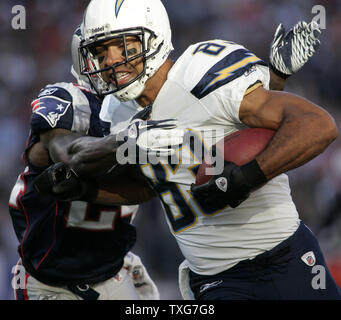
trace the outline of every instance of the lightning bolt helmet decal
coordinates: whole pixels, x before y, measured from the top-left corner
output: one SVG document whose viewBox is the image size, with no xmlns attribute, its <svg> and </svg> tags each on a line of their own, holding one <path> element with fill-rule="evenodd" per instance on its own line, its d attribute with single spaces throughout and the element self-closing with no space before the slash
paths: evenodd
<svg viewBox="0 0 341 320">
<path fill-rule="evenodd" d="M 115 7 L 115 13 L 116 17 L 118 16 L 120 9 L 122 5 L 125 0 L 116 0 Z"/>
</svg>

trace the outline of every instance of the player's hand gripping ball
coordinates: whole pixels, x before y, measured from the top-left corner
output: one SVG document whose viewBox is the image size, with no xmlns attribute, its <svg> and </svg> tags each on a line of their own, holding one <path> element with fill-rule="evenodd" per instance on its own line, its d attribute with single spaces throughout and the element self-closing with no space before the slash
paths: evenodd
<svg viewBox="0 0 341 320">
<path fill-rule="evenodd" d="M 197 173 L 195 184 L 192 184 L 191 189 L 193 195 L 204 211 L 211 212 L 222 209 L 228 205 L 235 208 L 248 198 L 251 192 L 263 185 L 268 181 L 254 158 L 263 151 L 270 141 L 274 134 L 273 130 L 258 128 L 249 128 L 235 132 L 225 137 L 212 147 L 212 151 L 207 154 Z M 212 173 L 214 166 L 211 154 L 215 157 L 216 161 L 223 161 L 223 168 L 222 173 L 216 174 Z"/>
</svg>

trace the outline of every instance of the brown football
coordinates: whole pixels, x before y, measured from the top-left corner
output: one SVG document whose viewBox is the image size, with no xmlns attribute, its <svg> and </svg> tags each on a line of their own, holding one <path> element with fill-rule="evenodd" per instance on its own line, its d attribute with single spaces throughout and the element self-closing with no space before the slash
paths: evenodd
<svg viewBox="0 0 341 320">
<path fill-rule="evenodd" d="M 225 137 L 217 142 L 216 146 L 220 153 L 224 155 L 224 160 L 233 162 L 240 166 L 252 161 L 261 151 L 263 151 L 270 141 L 275 132 L 274 130 L 259 128 L 248 128 L 233 133 Z M 213 176 L 206 173 L 206 168 L 213 167 L 210 152 L 205 155 L 203 162 L 198 169 L 196 177 L 196 184 L 200 185 L 208 181 Z"/>
</svg>

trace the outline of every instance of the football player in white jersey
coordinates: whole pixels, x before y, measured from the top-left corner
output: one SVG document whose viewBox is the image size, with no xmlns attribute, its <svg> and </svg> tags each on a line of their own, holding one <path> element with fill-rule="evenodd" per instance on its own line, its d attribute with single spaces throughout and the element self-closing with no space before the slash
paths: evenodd
<svg viewBox="0 0 341 320">
<path fill-rule="evenodd" d="M 159 293 L 139 257 L 128 251 L 135 243 L 135 227 L 130 224 L 137 211 L 138 206 L 125 206 L 111 205 L 109 195 L 99 203 L 84 201 L 73 202 L 56 200 L 52 197 L 40 194 L 33 188 L 33 182 L 37 176 L 54 161 L 58 161 L 67 155 L 67 143 L 85 134 L 100 137 L 104 136 L 99 116 L 102 100 L 92 89 L 86 77 L 80 75 L 78 49 L 81 38 L 80 28 L 76 28 L 72 42 L 72 53 L 73 61 L 72 72 L 78 83 L 62 82 L 46 86 L 32 104 L 31 130 L 25 153 L 25 162 L 27 166 L 24 173 L 20 175 L 10 197 L 9 208 L 16 233 L 20 242 L 19 253 L 21 258 L 16 269 L 15 282 L 15 298 L 20 300 L 55 299 L 61 300 L 76 299 L 125 300 L 150 300 L 159 299 Z M 136 113 L 138 106 L 132 102 L 127 102 L 121 117 L 115 116 L 116 120 L 120 122 Z"/>
<path fill-rule="evenodd" d="M 288 178 L 284 173 L 305 163 L 322 152 L 338 135 L 334 120 L 324 109 L 297 95 L 269 90 L 269 69 L 261 59 L 241 45 L 223 40 L 211 40 L 190 45 L 175 63 L 167 57 L 172 49 L 170 24 L 165 9 L 159 0 L 91 0 L 84 17 L 84 40 L 80 47 L 83 60 L 83 72 L 100 94 L 112 94 L 122 101 L 135 99 L 139 105 L 150 109 L 149 119 L 158 120 L 176 117 L 179 127 L 185 131 L 184 143 L 178 146 L 172 156 L 166 160 L 161 157 L 157 163 L 139 164 L 141 172 L 147 178 L 151 197 L 155 191 L 161 200 L 170 229 L 186 259 L 180 271 L 188 281 L 183 290 L 185 299 L 189 294 L 197 299 L 340 299 L 340 292 L 329 271 L 315 237 L 300 219 L 290 194 Z M 266 128 L 276 131 L 269 144 L 253 161 L 242 166 L 226 161 L 221 172 L 202 185 L 194 185 L 197 169 L 202 157 L 197 155 L 186 135 L 190 135 L 207 150 L 225 135 L 247 127 Z M 313 23 L 300 23 L 287 33 L 279 26 L 271 50 L 270 63 L 280 76 L 288 76 L 299 70 L 314 52 L 317 46 L 318 27 Z M 68 149 L 74 155 L 68 164 L 80 176 L 88 176 L 96 159 L 112 158 L 112 152 L 120 153 L 113 119 L 110 136 L 103 139 L 79 140 Z M 319 290 L 312 283 L 314 265 L 322 266 L 325 271 L 325 290 Z M 224 191 L 217 186 L 216 180 L 222 178 L 228 183 Z"/>
</svg>

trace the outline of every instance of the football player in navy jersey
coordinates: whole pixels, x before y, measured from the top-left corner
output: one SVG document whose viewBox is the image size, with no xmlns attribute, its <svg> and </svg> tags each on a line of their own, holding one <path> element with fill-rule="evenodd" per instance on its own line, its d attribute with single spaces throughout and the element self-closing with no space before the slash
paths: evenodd
<svg viewBox="0 0 341 320">
<path fill-rule="evenodd" d="M 78 27 L 73 36 L 72 47 L 73 64 L 72 71 L 78 83 L 58 83 L 46 86 L 32 103 L 31 128 L 24 156 L 26 168 L 19 176 L 10 196 L 9 209 L 16 234 L 20 243 L 18 250 L 20 257 L 16 270 L 15 281 L 16 286 L 15 295 L 16 299 L 102 299 L 118 300 L 133 299 L 159 299 L 158 289 L 150 278 L 139 257 L 128 251 L 134 246 L 136 238 L 135 227 L 130 223 L 137 211 L 137 205 L 131 206 L 112 205 L 109 192 L 102 195 L 99 191 L 96 202 L 87 202 L 91 197 L 84 196 L 84 201 L 58 201 L 53 196 L 39 194 L 33 186 L 34 180 L 43 170 L 54 162 L 65 160 L 67 143 L 83 134 L 101 138 L 105 130 L 102 126 L 99 116 L 102 100 L 91 88 L 86 78 L 80 75 L 78 63 L 78 47 L 81 35 Z M 137 104 L 127 102 L 126 107 L 127 118 L 137 111 Z"/>
<path fill-rule="evenodd" d="M 285 172 L 303 164 L 322 152 L 339 135 L 334 120 L 326 111 L 307 100 L 293 94 L 276 91 L 270 78 L 274 76 L 264 62 L 243 46 L 226 40 L 216 39 L 191 44 L 175 63 L 167 57 L 172 49 L 170 24 L 165 9 L 160 0 L 91 0 L 84 17 L 84 40 L 80 46 L 83 62 L 83 71 L 100 94 L 111 94 L 123 101 L 135 100 L 149 112 L 150 121 L 176 118 L 178 128 L 192 135 L 206 151 L 226 135 L 248 127 L 265 128 L 275 130 L 273 138 L 264 150 L 253 160 L 242 166 L 225 160 L 222 172 L 212 176 L 206 184 L 195 185 L 196 171 L 202 159 L 195 152 L 190 141 L 174 149 L 174 156 L 157 162 L 139 163 L 140 173 L 148 179 L 150 189 L 157 193 L 163 206 L 169 227 L 186 259 L 180 270 L 183 297 L 204 300 L 245 299 L 340 299 L 340 291 L 329 271 L 316 238 L 300 219 L 291 197 L 289 183 Z M 37 180 L 41 190 L 44 184 L 54 196 L 65 196 L 67 190 L 79 190 L 77 180 L 92 177 L 108 158 L 108 170 L 114 153 L 118 153 L 117 135 L 122 131 L 112 118 L 111 135 L 104 138 L 79 139 L 70 145 L 69 153 L 74 155 L 66 164 L 48 168 Z M 278 28 L 271 48 L 270 61 L 273 71 L 284 78 L 298 71 L 315 52 L 318 42 L 318 25 L 312 21 L 310 24 L 299 23 L 286 34 L 282 25 Z M 323 289 L 315 283 L 313 272 L 315 265 L 324 270 Z M 139 146 L 139 130 L 135 128 L 132 132 Z M 80 190 L 79 199 L 93 194 Z M 109 111 L 103 118 L 110 119 Z M 219 181 L 225 181 L 223 188 Z"/>
</svg>

